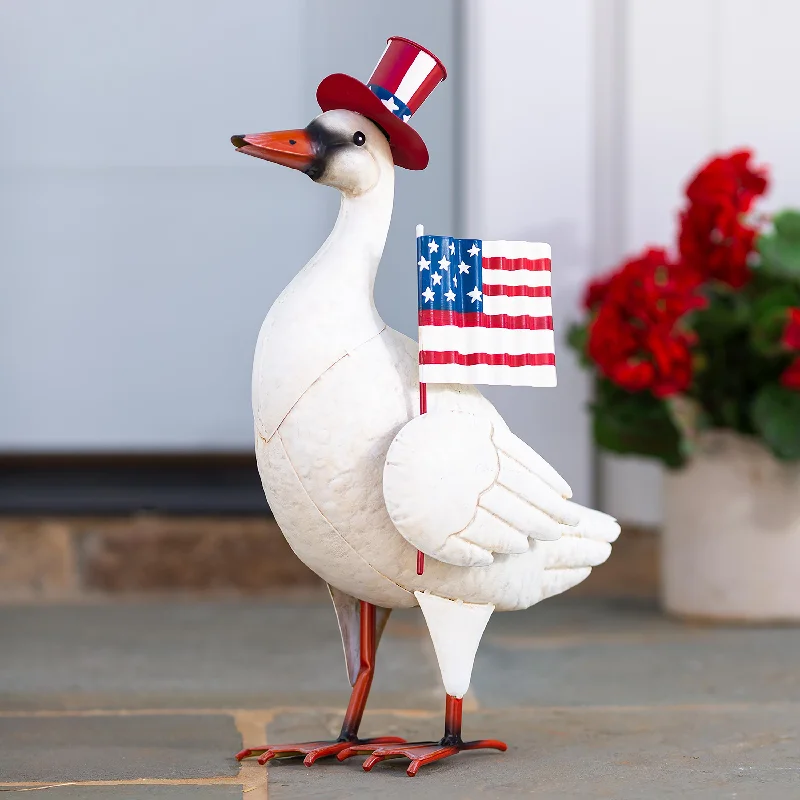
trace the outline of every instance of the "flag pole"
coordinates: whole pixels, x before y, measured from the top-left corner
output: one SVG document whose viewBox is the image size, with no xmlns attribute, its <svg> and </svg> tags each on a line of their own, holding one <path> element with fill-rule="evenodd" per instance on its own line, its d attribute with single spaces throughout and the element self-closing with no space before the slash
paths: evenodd
<svg viewBox="0 0 800 800">
<path fill-rule="evenodd" d="M 426 383 L 419 382 L 419 393 L 420 415 L 427 413 L 427 388 Z M 424 572 L 424 565 L 425 557 L 424 552 L 417 550 L 416 571 L 417 575 L 422 575 Z M 424 226 L 420 224 L 416 226 L 416 239 L 424 235 Z"/>
</svg>

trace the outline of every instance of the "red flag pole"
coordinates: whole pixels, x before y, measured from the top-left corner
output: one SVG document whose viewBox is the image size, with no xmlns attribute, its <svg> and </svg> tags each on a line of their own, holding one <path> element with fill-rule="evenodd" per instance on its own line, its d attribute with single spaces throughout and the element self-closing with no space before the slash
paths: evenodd
<svg viewBox="0 0 800 800">
<path fill-rule="evenodd" d="M 427 413 L 427 385 L 420 381 L 419 391 L 420 415 Z M 417 575 L 422 575 L 424 571 L 425 556 L 423 552 L 418 550 L 416 564 L 416 571 Z M 424 235 L 424 227 L 421 225 L 416 225 L 416 237 L 418 238 Z"/>
<path fill-rule="evenodd" d="M 420 415 L 427 413 L 427 387 L 425 383 L 420 383 L 419 387 Z M 422 551 L 417 551 L 417 558 L 416 569 L 417 575 L 422 575 L 424 571 L 424 564 L 425 556 Z"/>
</svg>

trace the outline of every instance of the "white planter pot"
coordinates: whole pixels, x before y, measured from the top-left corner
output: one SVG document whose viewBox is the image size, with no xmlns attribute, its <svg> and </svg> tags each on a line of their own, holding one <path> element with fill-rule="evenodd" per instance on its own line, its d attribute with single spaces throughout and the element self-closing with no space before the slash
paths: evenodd
<svg viewBox="0 0 800 800">
<path fill-rule="evenodd" d="M 690 465 L 682 471 L 667 474 L 665 488 L 665 522 L 662 541 L 662 592 L 665 609 L 675 614 L 731 621 L 800 621 L 800 466 L 780 463 L 756 441 L 728 432 L 716 432 L 703 435 Z"/>
</svg>

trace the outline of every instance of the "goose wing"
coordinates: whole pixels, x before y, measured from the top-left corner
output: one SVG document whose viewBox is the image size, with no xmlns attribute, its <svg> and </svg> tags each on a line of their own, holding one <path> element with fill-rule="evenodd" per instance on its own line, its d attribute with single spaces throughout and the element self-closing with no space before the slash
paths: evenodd
<svg viewBox="0 0 800 800">
<path fill-rule="evenodd" d="M 571 502 L 571 489 L 551 465 L 503 425 L 490 419 L 461 412 L 442 411 L 427 413 L 412 420 L 399 431 L 388 451 L 384 468 L 383 485 L 386 507 L 396 528 L 409 543 L 432 558 L 458 566 L 476 566 L 492 564 L 495 554 L 518 554 L 528 551 L 531 539 L 553 542 L 546 555 L 552 569 L 576 569 L 603 562 L 620 528 L 611 517 Z M 564 534 L 570 536 L 566 547 L 555 546 Z"/>
</svg>

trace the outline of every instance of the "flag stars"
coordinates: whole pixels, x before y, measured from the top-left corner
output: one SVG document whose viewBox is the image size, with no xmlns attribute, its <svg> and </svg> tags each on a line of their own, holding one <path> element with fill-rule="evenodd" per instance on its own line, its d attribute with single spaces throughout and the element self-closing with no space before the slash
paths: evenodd
<svg viewBox="0 0 800 800">
<path fill-rule="evenodd" d="M 394 97 L 390 97 L 387 99 L 381 101 L 387 108 L 389 110 L 393 113 L 399 109 L 399 105 L 395 101 Z"/>
<path fill-rule="evenodd" d="M 417 254 L 419 271 L 418 300 L 420 310 L 444 310 L 460 312 L 482 312 L 484 299 L 481 282 L 481 263 L 483 244 L 482 240 L 467 240 L 443 236 L 426 235 L 418 241 L 419 250 Z M 423 270 L 428 270 L 428 276 L 422 277 Z"/>
</svg>

